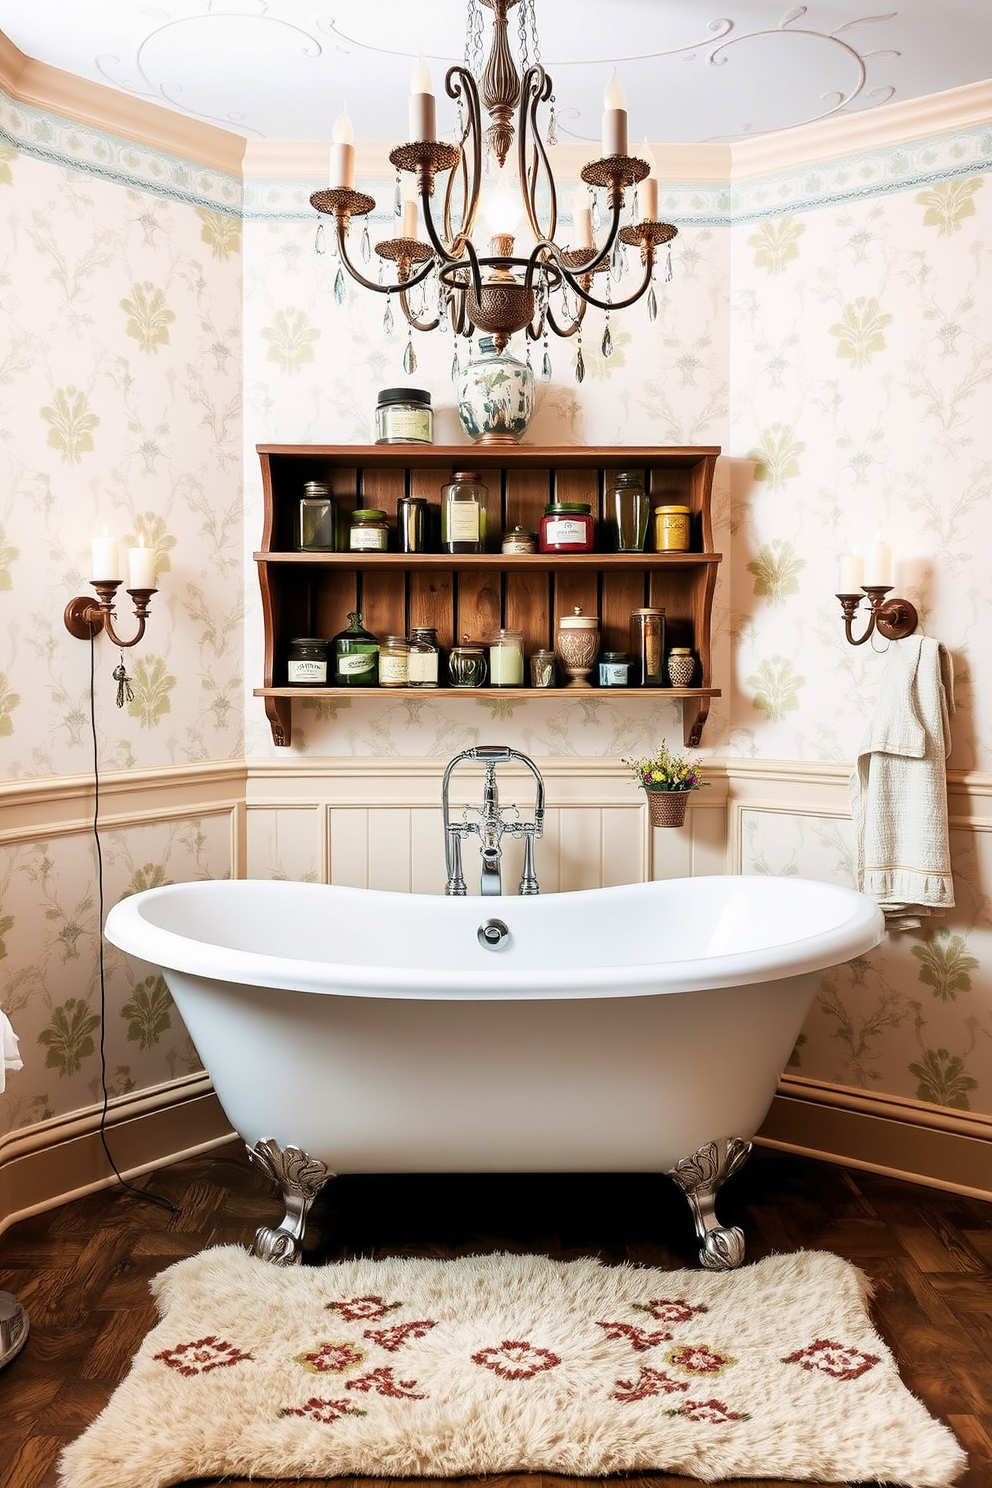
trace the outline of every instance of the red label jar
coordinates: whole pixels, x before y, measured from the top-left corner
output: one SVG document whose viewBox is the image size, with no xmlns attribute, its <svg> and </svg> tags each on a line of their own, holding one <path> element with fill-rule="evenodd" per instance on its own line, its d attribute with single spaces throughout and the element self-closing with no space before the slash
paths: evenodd
<svg viewBox="0 0 992 1488">
<path fill-rule="evenodd" d="M 594 522 L 589 503 L 554 503 L 546 506 L 544 515 L 541 520 L 539 534 L 539 548 L 540 552 L 565 553 L 584 553 L 593 551 Z"/>
</svg>

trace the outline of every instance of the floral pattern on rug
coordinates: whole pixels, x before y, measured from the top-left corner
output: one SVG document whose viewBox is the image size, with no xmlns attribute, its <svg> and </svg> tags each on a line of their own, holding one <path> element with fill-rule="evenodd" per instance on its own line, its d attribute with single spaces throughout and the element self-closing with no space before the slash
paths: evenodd
<svg viewBox="0 0 992 1488">
<path fill-rule="evenodd" d="M 201 1339 L 180 1344 L 159 1353 L 154 1356 L 168 1367 L 187 1377 L 197 1376 L 218 1368 L 231 1367 L 251 1359 L 251 1353 L 243 1353 L 231 1344 L 214 1336 L 209 1336 Z"/>
<path fill-rule="evenodd" d="M 819 1370 L 839 1380 L 857 1379 L 880 1362 L 879 1357 L 830 1340 L 818 1339 L 812 1344 L 785 1357 L 783 1363 L 797 1363 L 807 1370 Z"/>
<path fill-rule="evenodd" d="M 452 1261 L 394 1258 L 295 1268 L 270 1267 L 237 1247 L 221 1247 L 173 1265 L 152 1283 L 161 1317 L 103 1414 L 61 1455 L 59 1488 L 171 1488 L 192 1478 L 279 1479 L 354 1477 L 460 1478 L 528 1471 L 579 1478 L 660 1472 L 713 1482 L 746 1478 L 882 1481 L 911 1488 L 953 1488 L 966 1461 L 953 1435 L 903 1387 L 890 1353 L 870 1323 L 861 1273 L 833 1255 L 816 1253 L 776 1256 L 725 1275 L 510 1255 L 467 1257 Z"/>
</svg>

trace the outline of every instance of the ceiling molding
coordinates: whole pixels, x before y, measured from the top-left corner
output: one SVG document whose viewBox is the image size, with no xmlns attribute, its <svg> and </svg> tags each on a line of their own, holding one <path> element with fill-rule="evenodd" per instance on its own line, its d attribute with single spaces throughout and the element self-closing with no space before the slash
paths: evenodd
<svg viewBox="0 0 992 1488">
<path fill-rule="evenodd" d="M 46 111 L 133 142 L 189 159 L 209 168 L 240 176 L 246 140 L 241 136 L 78 77 L 27 57 L 0 31 L 0 87 L 19 103 Z"/>
<path fill-rule="evenodd" d="M 899 145 L 992 123 L 992 79 L 872 110 L 868 110 L 737 143 L 732 144 L 732 178 L 734 182 Z"/>
</svg>

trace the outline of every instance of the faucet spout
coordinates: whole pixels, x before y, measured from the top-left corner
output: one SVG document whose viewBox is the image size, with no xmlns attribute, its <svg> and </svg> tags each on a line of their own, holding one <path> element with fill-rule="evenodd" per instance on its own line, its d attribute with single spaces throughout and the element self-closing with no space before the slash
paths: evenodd
<svg viewBox="0 0 992 1488">
<path fill-rule="evenodd" d="M 502 838 L 505 833 L 524 838 L 524 867 L 520 885 L 520 894 L 535 894 L 539 892 L 534 862 L 534 839 L 543 835 L 545 796 L 543 780 L 535 764 L 528 757 L 507 746 L 480 745 L 466 750 L 452 759 L 446 767 L 442 784 L 442 813 L 445 844 L 446 879 L 445 890 L 446 895 L 465 895 L 467 891 L 461 862 L 461 841 L 472 833 L 479 837 L 481 862 L 481 895 L 496 896 L 502 894 L 501 879 Z M 478 819 L 452 823 L 450 818 L 449 791 L 452 771 L 463 759 L 485 763 L 485 776 L 481 806 L 476 813 Z M 534 819 L 529 822 L 521 821 L 515 806 L 508 807 L 507 813 L 501 812 L 496 774 L 497 764 L 516 759 L 529 769 L 536 782 Z"/>
</svg>

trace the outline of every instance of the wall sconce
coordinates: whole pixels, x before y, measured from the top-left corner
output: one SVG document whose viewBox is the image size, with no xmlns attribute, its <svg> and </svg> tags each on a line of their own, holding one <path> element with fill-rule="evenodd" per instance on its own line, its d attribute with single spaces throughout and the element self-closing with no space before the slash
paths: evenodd
<svg viewBox="0 0 992 1488">
<path fill-rule="evenodd" d="M 855 554 L 842 556 L 839 563 L 838 595 L 844 616 L 846 641 L 853 645 L 862 645 L 876 632 L 888 640 L 898 640 L 910 636 L 918 625 L 918 612 L 912 603 L 898 596 L 886 599 L 891 590 L 892 553 L 889 545 L 877 539 L 865 560 Z M 862 635 L 856 638 L 853 633 L 853 622 L 862 600 L 866 595 L 869 606 L 868 623 Z M 869 582 L 864 582 L 866 568 Z"/>
<path fill-rule="evenodd" d="M 844 617 L 846 640 L 853 645 L 863 644 L 876 631 L 888 640 L 899 640 L 907 637 L 914 632 L 918 624 L 918 612 L 912 603 L 900 597 L 885 598 L 893 586 L 887 585 L 863 585 L 861 593 L 841 593 L 837 595 L 841 603 Z M 860 637 L 855 638 L 853 631 L 853 621 L 863 596 L 867 596 L 870 607 L 866 629 Z"/>
<path fill-rule="evenodd" d="M 155 583 L 155 552 L 142 545 L 128 551 L 129 584 L 126 592 L 132 597 L 138 625 L 137 633 L 129 640 L 120 639 L 114 627 L 114 598 L 122 580 L 118 577 L 91 578 L 90 582 L 97 593 L 97 601 L 88 595 L 75 597 L 67 604 L 64 613 L 65 627 L 73 637 L 84 640 L 104 629 L 115 645 L 123 649 L 136 645 L 142 638 L 148 616 L 151 596 L 158 591 Z M 92 546 L 92 569 L 97 574 L 116 575 L 119 567 L 119 555 L 117 541 L 109 538 L 105 527 L 102 536 L 94 539 Z"/>
</svg>

